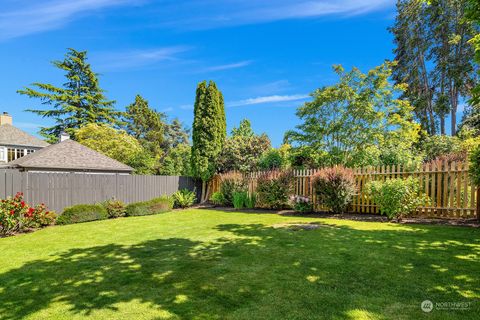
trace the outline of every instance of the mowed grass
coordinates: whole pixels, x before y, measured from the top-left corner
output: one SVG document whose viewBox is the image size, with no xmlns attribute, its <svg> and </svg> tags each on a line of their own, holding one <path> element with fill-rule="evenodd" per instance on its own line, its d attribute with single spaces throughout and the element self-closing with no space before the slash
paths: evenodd
<svg viewBox="0 0 480 320">
<path fill-rule="evenodd" d="M 280 216 L 273 214 L 258 214 L 204 210 L 186 210 L 151 216 L 127 218 L 48 228 L 34 233 L 0 239 L 0 319 L 480 319 L 480 230 L 471 228 L 408 225 Z M 468 304 L 467 310 L 436 310 L 425 314 L 420 307 L 421 302 L 428 299 L 434 302 L 459 302 Z M 289 228 L 278 228 L 278 223 L 315 222 L 321 224 L 319 229 L 295 231 Z"/>
</svg>

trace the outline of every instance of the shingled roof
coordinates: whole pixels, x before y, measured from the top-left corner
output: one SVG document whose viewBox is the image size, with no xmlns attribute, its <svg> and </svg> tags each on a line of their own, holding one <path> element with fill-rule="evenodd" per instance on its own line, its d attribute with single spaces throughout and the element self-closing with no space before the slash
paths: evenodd
<svg viewBox="0 0 480 320">
<path fill-rule="evenodd" d="M 27 147 L 45 147 L 49 145 L 48 143 L 25 132 L 15 127 L 10 124 L 2 124 L 0 127 L 0 145 L 22 146 Z"/>
<path fill-rule="evenodd" d="M 8 163 L 8 165 L 19 168 L 41 170 L 89 171 L 98 172 L 124 172 L 129 173 L 133 171 L 132 168 L 122 163 L 69 139 L 59 143 L 51 145 L 25 156 Z"/>
</svg>

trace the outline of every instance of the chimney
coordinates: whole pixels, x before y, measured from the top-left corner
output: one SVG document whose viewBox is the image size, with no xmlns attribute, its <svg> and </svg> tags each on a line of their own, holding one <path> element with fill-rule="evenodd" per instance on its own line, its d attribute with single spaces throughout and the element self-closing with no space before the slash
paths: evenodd
<svg viewBox="0 0 480 320">
<path fill-rule="evenodd" d="M 60 134 L 59 140 L 61 141 L 59 142 L 62 142 L 70 139 L 69 133 L 68 135 L 67 133 L 62 131 Z"/>
<path fill-rule="evenodd" d="M 8 124 L 12 125 L 12 117 L 6 112 L 2 112 L 4 113 L 0 115 L 0 125 Z"/>
</svg>

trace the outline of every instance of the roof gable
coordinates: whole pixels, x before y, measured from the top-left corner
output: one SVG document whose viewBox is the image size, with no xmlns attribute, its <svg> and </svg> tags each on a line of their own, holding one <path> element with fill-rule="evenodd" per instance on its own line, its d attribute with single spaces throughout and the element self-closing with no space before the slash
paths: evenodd
<svg viewBox="0 0 480 320">
<path fill-rule="evenodd" d="M 7 164 L 17 167 L 40 169 L 53 169 L 74 170 L 97 171 L 112 171 L 133 172 L 132 168 L 122 163 L 85 146 L 73 140 L 67 140 L 47 147 L 13 161 Z"/>
<path fill-rule="evenodd" d="M 23 131 L 23 130 L 17 128 L 9 124 L 0 125 L 0 145 L 24 146 L 25 147 L 45 147 L 49 145 L 48 143 Z"/>
</svg>

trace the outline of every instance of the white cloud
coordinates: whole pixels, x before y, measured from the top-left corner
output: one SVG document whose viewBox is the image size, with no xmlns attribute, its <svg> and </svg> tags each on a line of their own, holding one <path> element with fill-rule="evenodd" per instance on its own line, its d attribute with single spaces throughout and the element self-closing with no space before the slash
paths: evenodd
<svg viewBox="0 0 480 320">
<path fill-rule="evenodd" d="M 95 53 L 92 54 L 92 60 L 102 71 L 109 70 L 119 70 L 150 65 L 163 61 L 179 61 L 178 54 L 187 51 L 191 49 L 191 47 L 185 46 L 173 46 L 171 47 L 167 47 L 143 50 L 115 51 L 111 52 Z"/>
<path fill-rule="evenodd" d="M 309 95 L 301 94 L 297 94 L 293 95 L 277 95 L 265 96 L 253 98 L 237 101 L 231 102 L 227 104 L 228 107 L 232 107 L 252 105 L 259 104 L 271 103 L 280 102 L 294 101 L 303 100 L 309 98 Z"/>
<path fill-rule="evenodd" d="M 169 26 L 196 29 L 208 28 L 269 22 L 283 20 L 309 18 L 333 15 L 350 16 L 364 14 L 388 8 L 394 8 L 395 0 L 277 0 L 249 1 L 227 0 L 220 3 L 213 0 L 200 1 L 187 1 L 182 7 L 183 10 L 179 12 L 176 8 L 170 8 L 169 13 L 163 20 L 163 24 Z"/>
<path fill-rule="evenodd" d="M 124 5 L 135 5 L 141 2 L 137 0 L 130 1 L 125 0 L 51 0 L 49 1 L 17 1 L 14 9 L 10 7 L 4 8 L 0 14 L 0 40 L 4 40 L 31 34 L 59 28 L 73 20 L 78 18 L 87 13 L 109 7 Z"/>
<path fill-rule="evenodd" d="M 184 105 L 180 105 L 179 108 L 183 110 L 193 110 L 194 108 L 193 104 L 186 104 Z"/>
<path fill-rule="evenodd" d="M 242 61 L 233 63 L 220 65 L 208 67 L 201 70 L 201 72 L 210 72 L 227 70 L 232 69 L 241 68 L 249 65 L 253 62 L 250 60 L 245 60 L 247 61 Z"/>
</svg>

